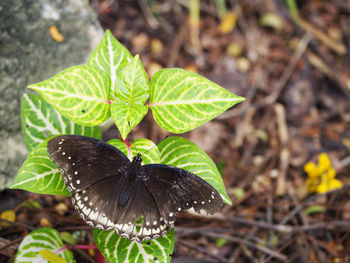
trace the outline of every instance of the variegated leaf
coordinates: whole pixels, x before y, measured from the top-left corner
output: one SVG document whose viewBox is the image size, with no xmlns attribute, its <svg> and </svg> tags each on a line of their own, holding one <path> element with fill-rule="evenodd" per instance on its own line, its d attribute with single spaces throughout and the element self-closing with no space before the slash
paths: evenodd
<svg viewBox="0 0 350 263">
<path fill-rule="evenodd" d="M 117 235 L 114 230 L 109 231 L 105 231 L 98 229 L 94 229 L 93 234 L 94 240 L 99 249 L 102 254 L 109 262 L 118 263 L 126 262 L 131 263 L 155 263 L 153 262 L 165 263 L 170 262 L 174 247 L 174 229 L 170 230 L 167 234 L 159 238 L 139 243 L 135 241 L 130 241 Z"/>
<path fill-rule="evenodd" d="M 137 54 L 121 71 L 118 75 L 117 83 L 115 93 L 115 99 L 112 103 L 111 109 L 111 113 L 114 120 L 123 139 L 125 139 L 128 134 L 142 119 L 146 114 L 148 110 L 148 106 L 143 105 L 149 96 L 149 83 L 147 75 Z"/>
<path fill-rule="evenodd" d="M 219 192 L 225 203 L 232 205 L 232 203 L 226 192 L 224 184 L 220 174 L 216 166 L 209 156 L 195 144 L 183 138 L 179 137 L 169 137 L 161 142 L 158 146 L 160 153 L 160 161 L 161 163 L 173 166 L 187 170 L 195 174 L 205 180 Z"/>
<path fill-rule="evenodd" d="M 172 68 L 174 69 L 163 69 L 157 72 L 153 77 L 151 83 L 151 91 L 149 106 L 157 123 L 163 128 L 174 133 L 182 133 L 191 130 L 212 119 L 234 105 L 244 100 L 244 98 L 233 94 L 227 90 L 199 75 L 182 69 Z"/>
<path fill-rule="evenodd" d="M 33 231 L 26 236 L 22 241 L 18 249 L 15 259 L 14 263 L 26 263 L 39 262 L 43 263 L 48 262 L 45 258 L 49 251 L 55 254 L 64 260 L 69 263 L 75 262 L 72 253 L 66 249 L 62 250 L 63 243 L 59 235 L 58 231 L 52 228 L 40 228 Z"/>
<path fill-rule="evenodd" d="M 145 139 L 137 139 L 130 145 L 118 139 L 113 139 L 107 142 L 117 148 L 125 154 L 130 160 L 131 161 L 133 157 L 140 153 L 142 154 L 143 164 L 159 163 L 160 162 L 160 158 L 159 151 L 157 147 L 152 141 Z"/>
<path fill-rule="evenodd" d="M 97 47 L 93 52 L 90 57 L 88 63 L 89 65 L 97 67 L 105 72 L 110 76 L 111 80 L 111 95 L 113 99 L 117 78 L 117 74 L 132 58 L 132 56 L 128 50 L 116 39 L 114 37 L 110 31 L 106 30 L 104 37 Z"/>
<path fill-rule="evenodd" d="M 125 139 L 129 133 L 143 118 L 147 113 L 148 112 L 148 108 L 146 105 L 134 103 L 130 104 L 125 102 L 119 101 L 113 101 L 111 107 L 111 113 L 120 133 L 121 137 Z"/>
<path fill-rule="evenodd" d="M 47 138 L 52 135 L 67 134 L 83 135 L 93 137 L 99 139 L 101 138 L 101 132 L 99 126 L 91 127 L 83 126 L 75 123 L 61 115 L 54 107 L 49 104 L 39 95 L 26 93 L 22 96 L 21 111 L 21 118 L 22 132 L 24 136 L 24 141 L 28 150 L 30 151 Z"/>
<path fill-rule="evenodd" d="M 78 124 L 89 126 L 93 126 L 98 125 L 107 120 L 110 116 L 110 99 L 109 101 L 111 83 L 108 75 L 102 71 L 91 66 L 83 65 L 68 68 L 50 79 L 34 84 L 29 85 L 28 87 L 39 92 L 45 100 L 53 106 L 64 116 Z"/>
<path fill-rule="evenodd" d="M 47 150 L 47 141 L 53 137 L 50 137 L 34 148 L 30 153 L 27 158 L 18 172 L 16 177 L 10 188 L 15 189 L 21 189 L 32 192 L 36 193 L 45 194 L 60 195 L 69 196 L 70 194 L 66 187 L 61 173 L 53 162 L 49 158 Z"/>
</svg>

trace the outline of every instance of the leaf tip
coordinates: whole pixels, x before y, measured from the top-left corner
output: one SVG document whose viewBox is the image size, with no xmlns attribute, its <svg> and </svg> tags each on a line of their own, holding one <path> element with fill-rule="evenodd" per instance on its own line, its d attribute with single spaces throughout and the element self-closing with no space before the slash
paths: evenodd
<svg viewBox="0 0 350 263">
<path fill-rule="evenodd" d="M 113 35 L 109 29 L 105 30 L 105 36 L 113 36 Z"/>
<path fill-rule="evenodd" d="M 222 199 L 224 203 L 228 205 L 232 205 L 232 202 L 230 198 L 226 195 L 225 196 L 221 194 Z"/>
<path fill-rule="evenodd" d="M 244 101 L 247 99 L 245 97 L 237 96 L 236 94 L 236 99 L 237 103 L 239 103 Z"/>
<path fill-rule="evenodd" d="M 38 88 L 34 85 L 36 84 L 31 84 L 26 87 L 29 89 L 35 90 Z"/>
</svg>

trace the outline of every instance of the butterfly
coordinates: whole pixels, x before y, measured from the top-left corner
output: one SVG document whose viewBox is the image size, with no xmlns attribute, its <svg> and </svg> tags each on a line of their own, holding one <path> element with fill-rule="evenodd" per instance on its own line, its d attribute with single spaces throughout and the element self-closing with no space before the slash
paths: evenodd
<svg viewBox="0 0 350 263">
<path fill-rule="evenodd" d="M 163 164 L 154 164 L 142 165 L 142 157 L 139 153 L 130 161 L 125 154 L 113 146 L 103 141 L 90 137 L 74 135 L 62 135 L 48 141 L 47 146 L 50 159 L 55 163 L 61 172 L 67 188 L 71 194 L 71 202 L 80 215 L 90 226 L 105 230 L 114 229 L 117 234 L 125 238 L 139 242 L 157 238 L 168 232 L 174 225 L 176 214 L 182 211 L 193 207 L 197 213 L 205 212 L 212 214 L 220 210 L 223 204 L 220 194 L 208 183 L 189 171 Z M 138 226 L 136 222 L 142 218 L 142 223 Z"/>
</svg>

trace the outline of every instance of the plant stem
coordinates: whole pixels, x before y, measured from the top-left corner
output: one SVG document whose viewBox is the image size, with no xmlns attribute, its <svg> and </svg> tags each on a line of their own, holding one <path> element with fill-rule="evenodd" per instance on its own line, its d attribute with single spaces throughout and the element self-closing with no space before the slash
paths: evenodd
<svg viewBox="0 0 350 263">
<path fill-rule="evenodd" d="M 297 5 L 295 1 L 296 0 L 286 0 L 287 6 L 292 17 L 296 23 L 299 23 L 300 19 Z"/>
</svg>

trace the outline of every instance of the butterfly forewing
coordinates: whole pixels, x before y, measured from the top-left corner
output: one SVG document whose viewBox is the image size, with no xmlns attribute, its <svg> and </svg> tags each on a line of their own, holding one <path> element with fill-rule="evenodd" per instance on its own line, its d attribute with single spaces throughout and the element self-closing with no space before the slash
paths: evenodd
<svg viewBox="0 0 350 263">
<path fill-rule="evenodd" d="M 105 142 L 92 138 L 84 136 L 67 135 L 56 137 L 48 141 L 48 152 L 51 160 L 55 162 L 58 168 L 62 171 L 68 190 L 76 192 L 81 191 L 93 185 L 99 181 L 112 176 L 122 176 L 126 174 L 126 168 L 130 162 L 126 156 L 119 150 Z"/>
<path fill-rule="evenodd" d="M 141 160 L 140 155 L 131 162 L 122 152 L 107 143 L 90 137 L 70 135 L 56 137 L 48 141 L 48 152 L 50 157 L 61 171 L 67 187 L 71 194 L 72 203 L 81 216 L 89 225 L 106 230 L 113 229 L 120 235 L 131 240 L 142 241 L 159 237 L 167 232 L 174 226 L 175 214 L 181 211 L 193 207 L 196 212 L 206 211 L 208 213 L 213 213 L 219 210 L 223 205 L 221 197 L 216 190 L 198 176 L 182 169 L 160 164 L 156 164 L 141 166 Z M 137 225 L 138 220 L 142 221 Z"/>
<path fill-rule="evenodd" d="M 92 226 L 104 229 L 116 229 L 122 225 L 116 223 L 118 218 L 123 212 L 121 207 L 118 207 L 116 200 L 118 200 L 123 190 L 124 183 L 127 175 L 127 167 L 131 164 L 127 157 L 120 151 L 114 147 L 102 141 L 90 137 L 65 135 L 57 137 L 48 142 L 48 152 L 50 157 L 56 164 L 61 171 L 67 187 L 70 191 L 73 205 L 87 223 Z"/>
</svg>

